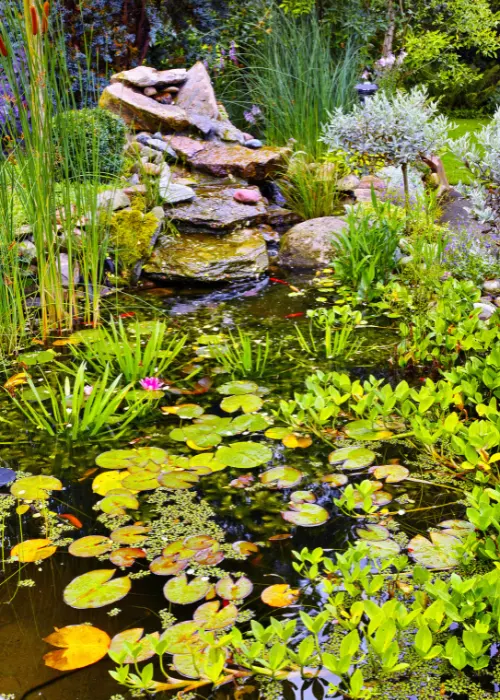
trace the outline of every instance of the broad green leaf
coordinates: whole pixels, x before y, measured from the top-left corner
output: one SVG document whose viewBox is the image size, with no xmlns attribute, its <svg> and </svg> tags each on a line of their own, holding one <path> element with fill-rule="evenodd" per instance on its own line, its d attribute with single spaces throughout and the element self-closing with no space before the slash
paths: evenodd
<svg viewBox="0 0 500 700">
<path fill-rule="evenodd" d="M 216 453 L 216 460 L 226 466 L 241 469 L 250 469 L 261 465 L 271 460 L 273 454 L 271 449 L 258 443 L 250 442 L 237 442 L 227 446 L 219 447 Z"/>
<path fill-rule="evenodd" d="M 322 477 L 321 480 L 324 483 L 326 483 L 335 488 L 342 486 L 348 483 L 348 477 L 343 474 L 327 474 Z"/>
<path fill-rule="evenodd" d="M 92 483 L 92 490 L 99 495 L 106 496 L 109 491 L 119 488 L 123 488 L 122 481 L 131 474 L 126 470 L 122 471 L 112 471 L 104 472 L 95 477 Z"/>
<path fill-rule="evenodd" d="M 163 407 L 162 406 L 161 411 L 166 414 L 170 414 L 175 415 L 182 419 L 192 419 L 197 418 L 203 415 L 204 409 L 200 406 L 196 404 L 191 404 L 187 403 L 175 406 Z"/>
<path fill-rule="evenodd" d="M 250 595 L 253 589 L 253 584 L 247 577 L 243 576 L 235 581 L 230 575 L 224 578 L 219 580 L 216 585 L 216 591 L 218 596 L 226 600 L 234 601 L 235 600 L 242 600 Z"/>
<path fill-rule="evenodd" d="M 99 502 L 98 505 L 103 512 L 112 515 L 125 515 L 127 509 L 136 510 L 139 508 L 139 501 L 129 489 L 113 489 L 108 491 L 104 499 Z"/>
<path fill-rule="evenodd" d="M 238 613 L 237 607 L 232 602 L 220 609 L 220 601 L 210 601 L 198 607 L 193 614 L 194 621 L 199 625 L 200 629 L 209 630 L 207 631 L 224 629 L 233 625 L 236 620 Z"/>
<path fill-rule="evenodd" d="M 307 503 L 299 504 L 290 503 L 289 506 L 290 510 L 281 513 L 284 520 L 298 526 L 307 527 L 313 527 L 322 525 L 329 520 L 329 513 L 322 507 L 316 504 L 311 504 Z"/>
<path fill-rule="evenodd" d="M 69 546 L 68 550 L 71 555 L 78 557 L 94 557 L 102 555 L 112 549 L 113 544 L 109 537 L 98 535 L 90 535 L 73 541 Z"/>
<path fill-rule="evenodd" d="M 12 495 L 23 500 L 44 500 L 49 498 L 50 494 L 49 492 L 55 490 L 62 490 L 63 486 L 60 480 L 52 476 L 42 475 L 34 476 L 21 478 L 13 483 L 10 489 Z"/>
<path fill-rule="evenodd" d="M 227 395 L 234 395 L 255 394 L 259 388 L 257 384 L 251 381 L 233 381 L 222 385 L 217 390 L 220 394 Z"/>
<path fill-rule="evenodd" d="M 163 591 L 166 598 L 172 603 L 185 605 L 194 603 L 204 598 L 210 589 L 210 583 L 202 578 L 196 578 L 189 582 L 185 573 L 169 580 L 165 585 Z"/>
<path fill-rule="evenodd" d="M 374 524 L 367 524 L 365 529 L 358 528 L 356 531 L 357 535 L 362 539 L 370 541 L 381 541 L 389 539 L 390 533 L 388 529 L 380 525 Z"/>
<path fill-rule="evenodd" d="M 161 485 L 166 488 L 175 490 L 182 489 L 186 489 L 190 488 L 195 484 L 199 482 L 199 476 L 195 473 L 191 471 L 174 471 L 176 472 L 165 473 L 161 474 L 158 480 Z"/>
<path fill-rule="evenodd" d="M 416 562 L 430 569 L 435 569 L 444 570 L 452 568 L 460 562 L 457 549 L 460 544 L 460 539 L 454 536 L 444 533 L 430 532 L 430 540 L 421 535 L 417 535 L 408 543 L 408 550 Z"/>
<path fill-rule="evenodd" d="M 19 355 L 18 360 L 19 363 L 29 366 L 41 365 L 53 361 L 57 354 L 55 351 L 48 349 L 50 350 L 38 351 L 30 352 Z"/>
<path fill-rule="evenodd" d="M 355 470 L 364 468 L 370 466 L 376 458 L 376 454 L 372 451 L 368 449 L 359 447 L 348 447 L 336 450 L 329 455 L 328 460 L 331 465 L 340 465 L 345 469 L 350 469 Z"/>
<path fill-rule="evenodd" d="M 101 467 L 107 469 L 129 469 L 130 467 L 147 468 L 150 462 L 154 465 L 161 465 L 167 461 L 168 454 L 163 449 L 155 447 L 145 447 L 141 448 L 126 450 L 111 450 L 100 454 L 96 459 L 96 464 Z"/>
<path fill-rule="evenodd" d="M 116 602 L 126 596 L 131 587 L 131 579 L 127 576 L 122 577 L 111 580 L 117 569 L 102 569 L 89 572 L 75 578 L 70 583 L 64 590 L 63 596 L 66 603 L 70 606 L 77 609 L 99 608 Z"/>
<path fill-rule="evenodd" d="M 287 427 L 281 427 L 277 426 L 268 429 L 264 434 L 267 438 L 281 440 L 285 437 L 290 434 L 290 429 Z"/>
<path fill-rule="evenodd" d="M 127 664 L 139 663 L 151 658 L 155 655 L 155 651 L 152 642 L 150 638 L 143 638 L 144 632 L 144 628 L 132 628 L 116 634 L 111 640 L 109 651 L 110 654 L 120 654 L 128 651 L 127 645 L 132 645 L 137 653 L 132 656 L 129 652 L 125 658 L 122 663 Z M 150 636 L 159 641 L 159 632 L 153 632 Z"/>
<path fill-rule="evenodd" d="M 297 485 L 301 481 L 303 476 L 302 472 L 294 468 L 286 466 L 275 467 L 259 475 L 259 478 L 263 484 L 272 486 L 276 488 L 291 488 Z"/>
<path fill-rule="evenodd" d="M 344 426 L 344 431 L 348 437 L 358 440 L 374 441 L 383 440 L 391 437 L 395 434 L 386 428 L 383 424 L 375 421 L 365 420 L 360 420 L 351 422 Z"/>
<path fill-rule="evenodd" d="M 153 490 L 159 487 L 158 475 L 148 470 L 142 470 L 131 474 L 130 474 L 124 478 L 121 483 L 124 487 L 133 491 L 142 491 Z"/>
<path fill-rule="evenodd" d="M 313 492 L 307 491 L 296 491 L 291 494 L 290 498 L 291 502 L 296 503 L 316 503 L 316 497 Z"/>
<path fill-rule="evenodd" d="M 409 470 L 404 466 L 397 464 L 391 464 L 387 465 L 384 465 L 372 467 L 370 471 L 375 477 L 377 479 L 385 479 L 387 483 L 397 483 L 406 479 L 410 474 Z"/>
<path fill-rule="evenodd" d="M 228 396 L 221 401 L 221 408 L 228 413 L 233 413 L 240 410 L 247 414 L 259 411 L 262 407 L 264 402 L 260 397 L 252 394 L 246 394 L 242 395 Z"/>
<path fill-rule="evenodd" d="M 160 639 L 166 642 L 166 648 L 165 652 L 169 654 L 190 654 L 199 652 L 203 648 L 204 644 L 198 636 L 199 627 L 195 621 L 185 621 L 172 626 L 163 632 Z"/>
</svg>

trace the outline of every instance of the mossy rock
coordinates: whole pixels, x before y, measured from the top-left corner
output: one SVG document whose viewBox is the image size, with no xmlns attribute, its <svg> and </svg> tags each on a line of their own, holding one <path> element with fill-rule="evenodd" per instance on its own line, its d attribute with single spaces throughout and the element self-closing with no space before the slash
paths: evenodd
<svg viewBox="0 0 500 700">
<path fill-rule="evenodd" d="M 160 222 L 154 212 L 145 214 L 136 208 L 118 211 L 112 217 L 110 223 L 110 240 L 118 262 L 124 269 L 126 273 L 130 272 L 138 262 L 148 257 L 155 240 L 155 235 L 158 231 Z"/>
</svg>

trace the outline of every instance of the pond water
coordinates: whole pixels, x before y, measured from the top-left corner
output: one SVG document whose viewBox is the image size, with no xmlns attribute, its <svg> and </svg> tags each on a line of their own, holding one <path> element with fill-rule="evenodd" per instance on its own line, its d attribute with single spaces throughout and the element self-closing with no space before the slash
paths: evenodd
<svg viewBox="0 0 500 700">
<path fill-rule="evenodd" d="M 117 604 L 96 609 L 75 609 L 63 602 L 63 589 L 75 578 L 90 570 L 111 567 L 107 559 L 73 557 L 61 546 L 54 555 L 39 564 L 6 564 L 0 576 L 0 693 L 14 693 L 17 700 L 105 700 L 122 691 L 107 672 L 115 666 L 108 658 L 80 670 L 63 673 L 44 666 L 43 655 L 50 649 L 43 639 L 57 627 L 90 622 L 112 636 L 129 628 L 142 627 L 148 632 L 161 631 L 160 610 L 169 609 L 180 620 L 190 619 L 197 605 L 169 605 L 162 591 L 167 578 L 151 575 L 133 580 L 131 592 Z M 196 288 L 148 290 L 133 298 L 123 295 L 117 305 L 126 322 L 163 318 L 177 331 L 188 335 L 189 343 L 183 359 L 192 366 L 182 373 L 176 369 L 165 379 L 180 387 L 191 387 L 215 365 L 201 361 L 201 369 L 193 379 L 186 379 L 198 361 L 199 335 L 246 331 L 263 340 L 269 334 L 272 349 L 279 347 L 279 355 L 258 382 L 266 390 L 264 411 L 277 407 L 280 399 L 292 398 L 294 391 L 302 391 L 304 378 L 316 369 L 345 369 L 357 376 L 392 377 L 389 360 L 395 338 L 386 320 L 372 319 L 363 334 L 365 350 L 348 363 L 307 358 L 297 345 L 294 323 L 306 327 L 305 311 L 323 303 L 309 276 L 285 279 L 292 287 L 268 279 L 214 290 Z M 322 475 L 334 471 L 326 459 L 332 447 L 314 437 L 309 448 L 287 449 L 281 441 L 258 435 L 251 439 L 269 446 L 274 453 L 270 466 L 287 465 L 299 469 L 304 475 L 299 488 L 314 491 L 316 502 L 329 512 L 328 523 L 318 527 L 296 527 L 281 517 L 295 488 L 269 489 L 254 483 L 238 490 L 228 482 L 251 471 L 256 476 L 268 466 L 252 470 L 230 469 L 203 476 L 192 491 L 195 503 L 203 498 L 213 510 L 211 521 L 224 530 L 227 544 L 244 541 L 256 543 L 259 550 L 245 559 L 225 558 L 218 566 L 231 573 L 243 572 L 255 586 L 241 609 L 254 611 L 258 620 L 274 616 L 297 617 L 299 609 L 319 604 L 313 594 L 301 596 L 299 604 L 279 610 L 265 606 L 260 600 L 262 589 L 275 583 L 289 583 L 293 588 L 302 582 L 292 567 L 292 551 L 303 547 L 339 550 L 356 537 L 352 519 L 339 514 L 332 501 L 339 491 L 320 481 Z M 0 466 L 31 473 L 54 475 L 63 481 L 64 491 L 53 492 L 47 506 L 57 515 L 70 514 L 81 520 L 81 529 L 68 529 L 63 535 L 76 538 L 110 533 L 98 519 L 100 511 L 92 508 L 101 497 L 92 492 L 96 456 L 110 449 L 156 445 L 174 454 L 192 454 L 187 446 L 170 438 L 170 432 L 180 424 L 176 415 L 164 415 L 157 409 L 119 441 L 103 440 L 80 444 L 47 438 L 34 431 L 16 411 L 7 395 L 0 402 L 0 452 Z M 456 499 L 445 490 L 408 482 L 384 488 L 395 498 L 390 511 L 404 510 L 405 504 L 443 506 L 413 517 L 398 516 L 403 531 L 411 536 L 451 514 L 447 504 Z M 21 540 L 40 537 L 38 514 L 31 507 L 26 513 L 7 518 L 4 540 L 4 556 Z M 206 413 L 224 415 L 216 388 L 231 378 L 226 374 L 211 374 L 215 385 L 207 393 L 183 398 L 204 407 Z M 327 679 L 302 684 L 290 682 L 285 691 L 288 698 L 323 698 L 326 692 Z M 378 465 L 397 458 L 405 465 L 413 458 L 406 445 L 399 443 L 389 446 L 376 443 Z M 213 691 L 213 698 L 236 697 L 234 686 Z M 149 491 L 141 493 L 141 518 L 147 519 Z M 168 392 L 160 404 L 167 406 L 177 403 L 181 397 Z M 116 575 L 148 570 L 140 560 L 131 568 Z M 254 683 L 249 683 L 248 699 L 260 697 Z M 62 363 L 71 355 L 66 347 L 58 347 Z M 21 579 L 32 579 L 34 586 L 18 586 Z M 67 520 L 58 517 L 56 526 L 70 527 Z M 43 370 L 49 374 L 62 370 L 46 365 Z M 272 541 L 268 538 L 283 534 L 291 537 Z M 120 608 L 119 615 L 109 616 L 111 608 Z M 186 500 L 187 520 L 192 507 Z M 111 311 L 116 301 L 107 301 Z"/>
</svg>

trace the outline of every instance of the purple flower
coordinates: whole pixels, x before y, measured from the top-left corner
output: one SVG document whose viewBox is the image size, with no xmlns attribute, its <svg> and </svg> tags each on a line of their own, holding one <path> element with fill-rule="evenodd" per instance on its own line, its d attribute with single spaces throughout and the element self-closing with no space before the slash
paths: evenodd
<svg viewBox="0 0 500 700">
<path fill-rule="evenodd" d="M 252 113 L 253 112 L 247 111 L 244 112 L 244 117 L 247 122 L 247 123 L 252 124 L 252 125 L 256 123 L 256 120 Z"/>
<path fill-rule="evenodd" d="M 159 391 L 165 386 L 164 382 L 160 379 L 156 377 L 147 377 L 147 378 L 140 380 L 140 384 L 145 391 Z"/>
<path fill-rule="evenodd" d="M 237 58 L 236 45 L 234 40 L 233 40 L 230 45 L 229 53 L 229 57 L 232 62 L 236 64 L 237 62 Z"/>
</svg>

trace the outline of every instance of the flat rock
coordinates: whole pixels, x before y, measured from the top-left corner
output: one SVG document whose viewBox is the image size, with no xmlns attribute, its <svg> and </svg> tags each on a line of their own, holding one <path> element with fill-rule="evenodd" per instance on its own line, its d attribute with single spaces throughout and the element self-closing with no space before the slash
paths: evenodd
<svg viewBox="0 0 500 700">
<path fill-rule="evenodd" d="M 170 86 L 182 84 L 187 80 L 187 69 L 175 69 L 159 71 L 151 67 L 145 66 L 140 66 L 130 70 L 121 72 L 111 77 L 111 83 L 120 82 L 129 84 L 139 88 L 154 88 L 160 85 Z"/>
<path fill-rule="evenodd" d="M 121 82 L 116 82 L 106 87 L 99 101 L 99 106 L 112 112 L 123 118 L 126 123 L 137 130 L 157 131 L 178 131 L 189 128 L 191 123 L 186 112 L 177 105 L 163 105 Z"/>
<path fill-rule="evenodd" d="M 292 227 L 282 238 L 279 256 L 279 264 L 283 266 L 302 269 L 320 269 L 330 265 L 334 257 L 334 248 L 335 234 L 343 230 L 347 224 L 343 219 L 336 217 L 322 217 L 303 222 Z"/>
<path fill-rule="evenodd" d="M 258 276 L 267 270 L 269 262 L 265 240 L 258 230 L 246 228 L 222 237 L 204 233 L 184 234 L 180 236 L 164 235 L 160 237 L 150 260 L 143 268 L 146 275 L 157 281 L 183 280 L 187 281 L 194 280 L 211 283 L 247 279 Z"/>
<path fill-rule="evenodd" d="M 267 217 L 267 210 L 265 205 L 261 200 L 254 205 L 242 204 L 234 200 L 234 195 L 237 190 L 233 187 L 221 186 L 211 186 L 205 187 L 201 186 L 196 188 L 196 200 L 190 203 L 178 206 L 168 213 L 173 222 L 181 231 L 191 233 L 202 231 L 209 233 L 228 233 L 236 228 L 265 222 Z"/>
<path fill-rule="evenodd" d="M 285 156 L 289 153 L 287 148 L 265 147 L 258 150 L 252 150 L 238 144 L 229 144 L 213 142 L 203 142 L 187 137 L 174 135 L 171 140 L 171 144 L 177 154 L 195 169 L 208 173 L 216 177 L 223 177 L 231 175 L 253 181 L 260 182 L 277 174 L 285 168 Z"/>
<path fill-rule="evenodd" d="M 120 190 L 106 190 L 106 191 L 99 193 L 97 197 L 97 207 L 101 209 L 107 209 L 111 211 L 115 211 L 129 207 L 131 203 L 130 199 L 124 191 Z"/>
<path fill-rule="evenodd" d="M 219 115 L 219 110 L 215 94 L 210 77 L 203 63 L 198 61 L 187 73 L 185 81 L 178 93 L 176 102 L 177 106 L 185 111 L 188 115 L 191 123 L 197 127 L 202 133 L 208 134 L 214 130 L 214 121 L 218 119 Z"/>
<path fill-rule="evenodd" d="M 159 195 L 165 203 L 173 205 L 183 202 L 190 201 L 196 198 L 196 192 L 190 187 L 182 184 L 178 184 L 170 181 L 165 185 L 159 187 Z"/>
</svg>

